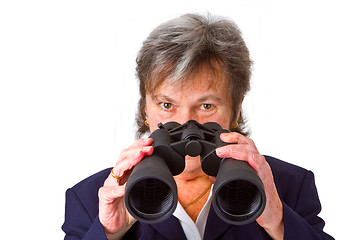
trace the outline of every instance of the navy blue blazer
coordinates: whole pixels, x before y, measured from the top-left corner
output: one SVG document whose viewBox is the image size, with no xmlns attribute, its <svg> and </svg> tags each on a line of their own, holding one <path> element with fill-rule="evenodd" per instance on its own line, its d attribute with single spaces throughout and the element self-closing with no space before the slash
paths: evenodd
<svg viewBox="0 0 360 240">
<path fill-rule="evenodd" d="M 325 223 L 318 215 L 321 211 L 321 207 L 316 188 L 313 173 L 307 170 L 271 157 L 266 156 L 266 159 L 271 167 L 279 196 L 283 203 L 284 209 L 284 222 L 285 232 L 284 239 L 293 240 L 334 239 L 323 231 Z M 103 186 L 103 183 L 110 173 L 111 167 L 91 176 L 66 191 L 65 221 L 61 229 L 66 233 L 65 240 L 75 239 L 98 240 L 107 239 L 98 216 L 98 189 Z M 255 222 L 245 225 L 238 226 L 229 224 L 221 220 L 211 207 L 205 229 L 204 239 L 209 240 L 221 239 L 248 240 L 271 239 L 261 227 Z M 178 219 L 172 216 L 163 222 L 155 224 L 147 224 L 137 221 L 126 234 L 123 239 L 134 239 L 149 240 L 160 239 L 185 240 L 186 238 Z"/>
</svg>

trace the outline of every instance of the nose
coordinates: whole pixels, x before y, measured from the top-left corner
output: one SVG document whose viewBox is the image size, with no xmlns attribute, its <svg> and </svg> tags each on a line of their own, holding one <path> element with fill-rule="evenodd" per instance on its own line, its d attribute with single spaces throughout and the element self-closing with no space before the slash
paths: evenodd
<svg viewBox="0 0 360 240">
<path fill-rule="evenodd" d="M 195 120 L 199 122 L 199 118 L 195 112 L 190 109 L 184 109 L 183 111 L 179 112 L 179 113 L 175 121 L 181 124 L 183 124 L 190 120 Z"/>
</svg>

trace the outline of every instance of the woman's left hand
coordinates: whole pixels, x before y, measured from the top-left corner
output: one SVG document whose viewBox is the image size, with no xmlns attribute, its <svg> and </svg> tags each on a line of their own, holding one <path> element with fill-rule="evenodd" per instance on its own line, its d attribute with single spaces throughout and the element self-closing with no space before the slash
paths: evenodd
<svg viewBox="0 0 360 240">
<path fill-rule="evenodd" d="M 260 217 L 256 220 L 260 226 L 264 228 L 273 239 L 283 239 L 284 234 L 283 211 L 283 206 L 276 189 L 271 169 L 264 156 L 260 155 L 253 141 L 237 132 L 233 132 L 229 133 L 224 133 L 220 135 L 221 140 L 227 143 L 232 143 L 230 144 L 216 149 L 216 154 L 222 158 L 231 158 L 248 162 L 251 167 L 255 170 L 262 181 L 263 182 L 266 196 L 266 205 L 264 210 Z"/>
</svg>

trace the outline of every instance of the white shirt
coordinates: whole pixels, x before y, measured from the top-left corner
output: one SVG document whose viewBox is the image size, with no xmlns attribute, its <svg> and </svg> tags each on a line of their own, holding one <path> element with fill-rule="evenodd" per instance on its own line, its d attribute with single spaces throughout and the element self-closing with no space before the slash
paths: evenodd
<svg viewBox="0 0 360 240">
<path fill-rule="evenodd" d="M 210 193 L 208 197 L 207 201 L 201 211 L 197 219 L 195 224 L 190 217 L 186 212 L 179 202 L 178 203 L 176 209 L 173 214 L 175 217 L 179 219 L 181 225 L 187 239 L 190 240 L 199 240 L 203 239 L 204 235 L 205 227 L 211 204 L 212 194 L 212 187 L 214 186 L 211 186 Z"/>
</svg>

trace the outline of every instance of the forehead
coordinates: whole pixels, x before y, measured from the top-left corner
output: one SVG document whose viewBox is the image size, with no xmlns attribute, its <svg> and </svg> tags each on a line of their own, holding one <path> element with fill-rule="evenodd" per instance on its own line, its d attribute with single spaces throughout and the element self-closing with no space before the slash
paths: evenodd
<svg viewBox="0 0 360 240">
<path fill-rule="evenodd" d="M 176 96 L 182 98 L 186 97 L 192 98 L 196 96 L 200 97 L 203 96 L 213 96 L 213 97 L 217 96 L 220 98 L 225 98 L 227 99 L 229 95 L 228 92 L 227 82 L 222 79 L 218 79 L 210 78 L 205 75 L 199 75 L 195 78 L 189 79 L 186 81 L 178 82 L 169 80 L 165 80 L 151 93 L 152 97 L 162 95 L 166 95 L 175 97 Z"/>
<path fill-rule="evenodd" d="M 179 90 L 195 90 L 200 91 L 217 90 L 219 89 L 227 91 L 228 81 L 224 72 L 222 68 L 217 64 L 200 64 L 199 67 L 193 70 L 188 74 L 184 77 L 175 77 L 168 74 L 161 75 L 157 75 L 157 77 L 153 77 L 148 83 L 148 85 L 146 88 L 146 93 L 149 94 L 154 95 L 156 91 L 165 86 L 171 85 Z"/>
<path fill-rule="evenodd" d="M 148 94 L 153 100 L 158 101 L 165 102 L 169 102 L 177 104 L 197 104 L 200 102 L 209 102 L 221 105 L 231 105 L 231 100 L 226 81 L 217 80 L 211 81 L 206 77 L 200 75 L 196 78 L 188 81 L 180 85 L 173 84 L 173 83 L 167 80 L 165 81 L 159 86 L 156 89 L 152 94 Z"/>
</svg>

